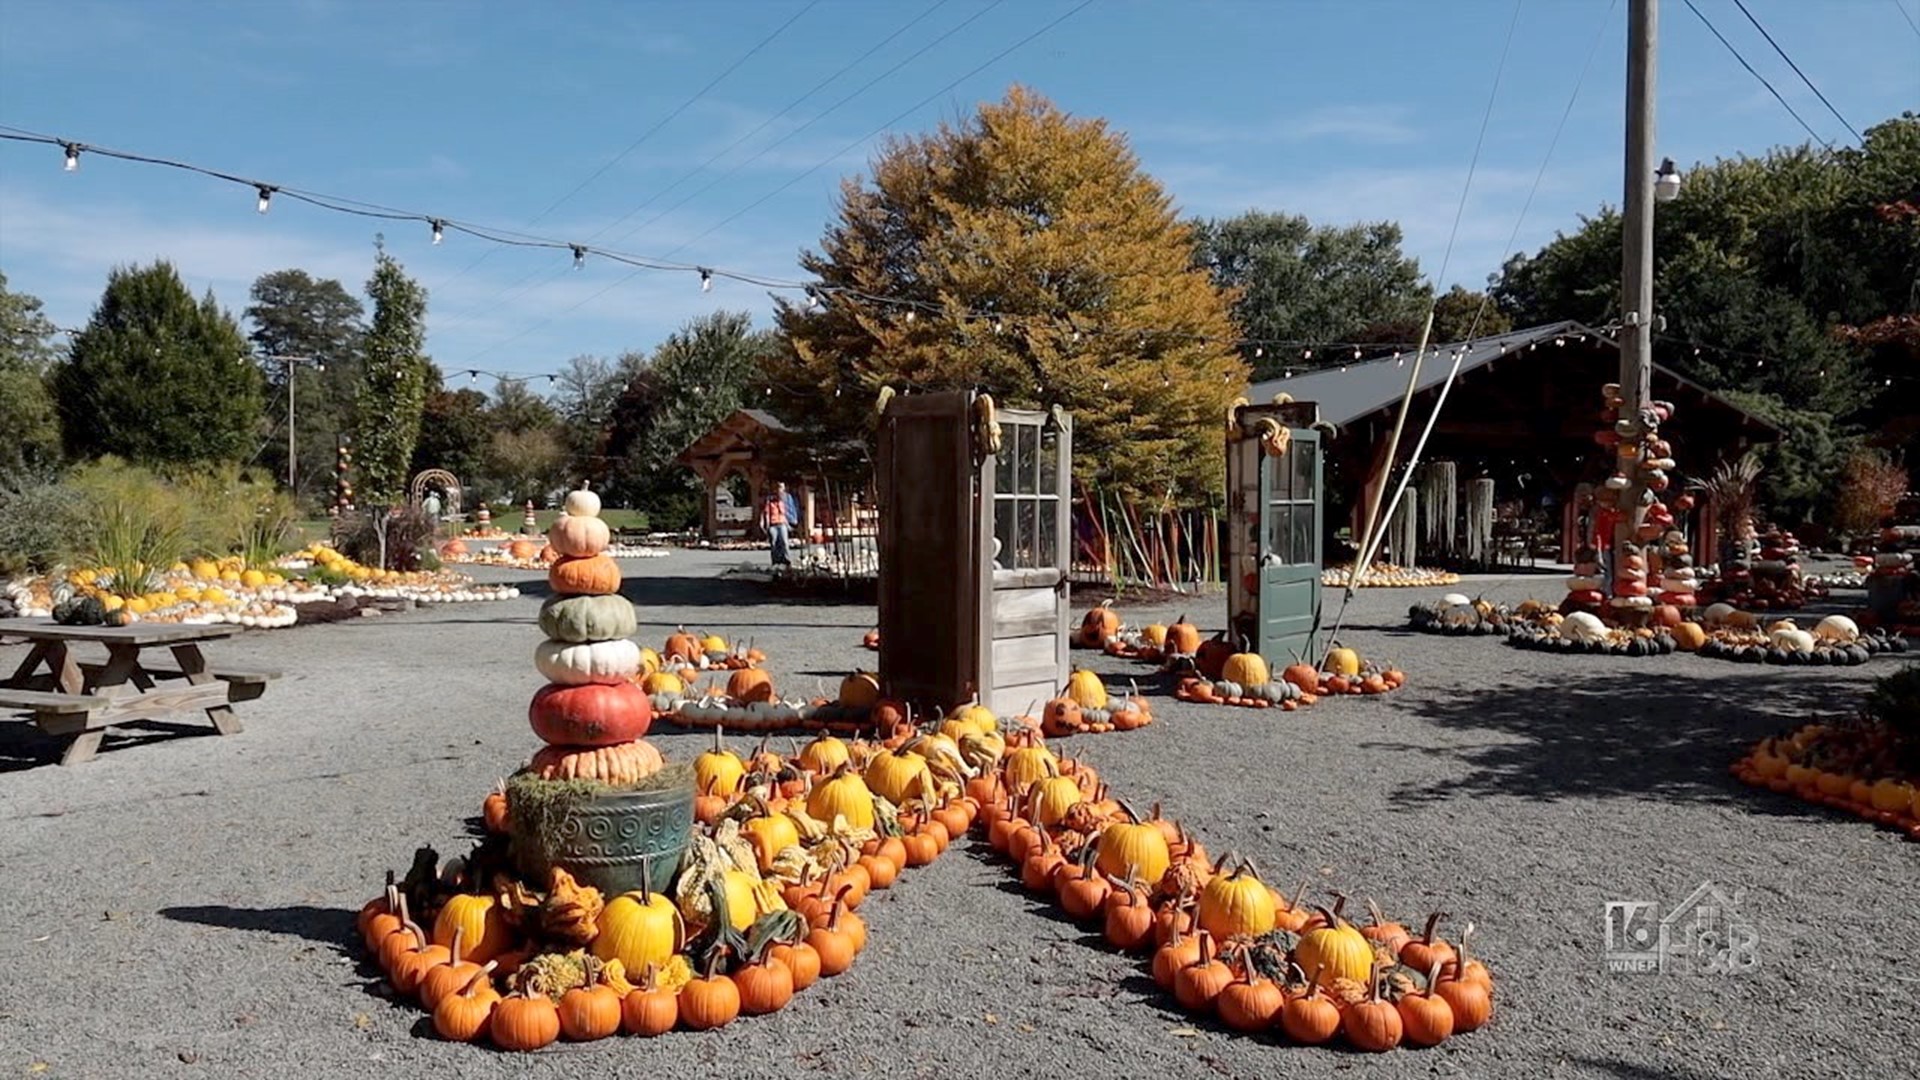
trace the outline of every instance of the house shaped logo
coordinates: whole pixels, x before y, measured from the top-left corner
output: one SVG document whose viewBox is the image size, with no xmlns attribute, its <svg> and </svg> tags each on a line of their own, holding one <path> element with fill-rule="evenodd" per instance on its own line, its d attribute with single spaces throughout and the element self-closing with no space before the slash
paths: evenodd
<svg viewBox="0 0 1920 1080">
<path fill-rule="evenodd" d="M 1656 922 L 1657 906 L 1650 901 L 1607 901 L 1604 958 L 1608 971 L 1622 973 L 1698 974 L 1743 974 L 1751 971 L 1758 963 L 1758 931 L 1740 916 L 1741 890 L 1729 894 L 1713 881 L 1704 882 Z"/>
</svg>

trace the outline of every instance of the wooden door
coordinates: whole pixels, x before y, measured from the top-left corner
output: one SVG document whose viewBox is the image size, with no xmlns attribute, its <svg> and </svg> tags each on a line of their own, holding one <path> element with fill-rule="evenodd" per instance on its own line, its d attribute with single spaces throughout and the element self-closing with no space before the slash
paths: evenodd
<svg viewBox="0 0 1920 1080">
<path fill-rule="evenodd" d="M 1320 432 L 1298 423 L 1299 406 L 1242 407 L 1237 418 L 1239 438 L 1229 441 L 1228 460 L 1231 523 L 1228 554 L 1234 571 L 1229 591 L 1232 635 L 1245 640 L 1272 664 L 1283 665 L 1315 655 L 1314 640 L 1320 622 L 1323 518 Z M 1260 440 L 1262 419 L 1273 419 L 1287 428 L 1286 452 L 1276 456 L 1265 451 Z"/>
<path fill-rule="evenodd" d="M 878 439 L 880 675 L 887 695 L 923 706 L 951 707 L 975 694 L 978 650 L 977 468 L 971 429 L 971 394 L 960 392 L 892 397 L 881 420 Z"/>
<path fill-rule="evenodd" d="M 1069 637 L 1068 573 L 1071 544 L 1071 419 L 1060 413 L 1057 421 L 1046 413 L 1009 410 L 999 412 L 1001 450 L 983 461 L 979 471 L 980 498 L 975 528 L 980 561 L 976 573 L 982 585 L 978 612 L 981 700 L 1003 717 L 1029 713 L 1059 692 L 1066 678 Z"/>
</svg>

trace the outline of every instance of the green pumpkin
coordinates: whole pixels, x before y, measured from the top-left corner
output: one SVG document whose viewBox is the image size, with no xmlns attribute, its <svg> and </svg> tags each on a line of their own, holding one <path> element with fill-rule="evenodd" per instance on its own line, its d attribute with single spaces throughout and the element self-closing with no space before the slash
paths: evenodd
<svg viewBox="0 0 1920 1080">
<path fill-rule="evenodd" d="M 633 604 L 619 595 L 582 595 L 550 598 L 541 606 L 538 619 L 541 630 L 551 639 L 572 643 L 612 640 L 631 637 L 638 627 Z"/>
</svg>

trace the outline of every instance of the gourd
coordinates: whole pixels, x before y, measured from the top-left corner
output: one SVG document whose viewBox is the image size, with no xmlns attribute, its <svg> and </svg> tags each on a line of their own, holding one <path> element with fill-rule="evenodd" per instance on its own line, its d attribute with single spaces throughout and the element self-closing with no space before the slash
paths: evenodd
<svg viewBox="0 0 1920 1080">
<path fill-rule="evenodd" d="M 1789 625 L 1771 632 L 1769 640 L 1773 646 L 1791 652 L 1805 653 L 1813 650 L 1815 643 L 1814 634 Z"/>
<path fill-rule="evenodd" d="M 529 706 L 529 720 L 534 731 L 544 741 L 553 745 L 584 746 L 605 746 L 634 741 L 645 735 L 651 723 L 652 711 L 647 691 L 629 681 L 618 685 L 592 684 L 576 686 L 549 684 L 536 693 Z"/>
<path fill-rule="evenodd" d="M 1562 639 L 1581 643 L 1596 642 L 1604 638 L 1607 629 L 1599 618 L 1590 612 L 1576 611 L 1566 616 L 1557 627 L 1557 633 Z"/>
<path fill-rule="evenodd" d="M 561 557 L 588 557 L 598 555 L 605 551 L 611 542 L 610 530 L 605 521 L 596 516 L 574 516 L 564 513 L 554 520 L 547 533 L 549 544 Z"/>
<path fill-rule="evenodd" d="M 553 564 L 548 572 L 549 584 L 557 595 L 605 595 L 618 593 L 621 582 L 621 576 L 617 563 L 604 553 L 587 557 L 562 557 Z"/>
<path fill-rule="evenodd" d="M 629 683 L 640 670 L 641 659 L 638 645 L 626 637 L 610 640 L 583 642 L 570 642 L 550 639 L 537 645 L 535 651 L 535 668 L 552 683 L 568 685 Z"/>
<path fill-rule="evenodd" d="M 652 776 L 665 765 L 658 750 L 642 738 L 631 742 L 592 748 L 579 748 L 568 746 L 547 746 L 537 752 L 529 763 L 526 771 L 544 780 L 593 780 L 612 785 L 630 785 Z"/>
<path fill-rule="evenodd" d="M 604 641 L 631 637 L 637 628 L 636 613 L 631 602 L 617 595 L 555 597 L 543 603 L 538 618 L 540 629 L 550 639 L 567 642 Z"/>
<path fill-rule="evenodd" d="M 1092 672 L 1076 668 L 1071 674 L 1066 684 L 1064 696 L 1071 699 L 1083 709 L 1102 709 L 1107 707 L 1108 695 L 1105 687 L 1098 675 Z"/>
</svg>

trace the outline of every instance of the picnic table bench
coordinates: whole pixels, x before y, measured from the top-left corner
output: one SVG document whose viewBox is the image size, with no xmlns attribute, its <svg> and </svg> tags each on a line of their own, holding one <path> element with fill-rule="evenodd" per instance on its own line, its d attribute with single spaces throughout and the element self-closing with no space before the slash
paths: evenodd
<svg viewBox="0 0 1920 1080">
<path fill-rule="evenodd" d="M 11 676 L 0 683 L 0 710 L 26 711 L 48 735 L 73 736 L 60 764 L 73 765 L 93 758 L 110 726 L 134 721 L 160 719 L 200 708 L 219 734 L 230 735 L 242 730 L 231 703 L 258 698 L 279 672 L 210 667 L 200 645 L 237 635 L 241 628 L 231 624 L 192 625 L 136 623 L 125 626 L 64 626 L 42 618 L 0 619 L 0 638 L 21 638 L 33 646 Z M 97 643 L 108 651 L 105 661 L 79 659 L 73 646 Z M 163 647 L 171 654 L 173 665 L 145 663 L 142 653 Z"/>
</svg>

